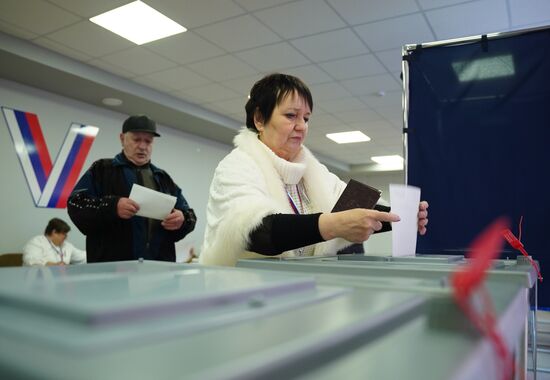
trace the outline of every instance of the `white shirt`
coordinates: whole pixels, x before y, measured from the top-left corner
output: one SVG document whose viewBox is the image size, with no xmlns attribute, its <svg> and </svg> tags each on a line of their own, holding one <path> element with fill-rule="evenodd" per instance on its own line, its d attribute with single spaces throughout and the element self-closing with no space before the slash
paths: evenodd
<svg viewBox="0 0 550 380">
<path fill-rule="evenodd" d="M 44 235 L 38 235 L 29 240 L 23 249 L 23 265 L 46 265 L 47 262 L 60 263 L 62 260 L 65 264 L 86 263 L 86 252 L 78 249 L 68 242 L 64 242 L 60 247 L 56 246 Z"/>
</svg>

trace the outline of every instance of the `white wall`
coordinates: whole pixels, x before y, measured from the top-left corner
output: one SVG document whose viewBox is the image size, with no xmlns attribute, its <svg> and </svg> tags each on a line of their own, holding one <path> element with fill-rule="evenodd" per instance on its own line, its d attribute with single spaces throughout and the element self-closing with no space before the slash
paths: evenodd
<svg viewBox="0 0 550 380">
<path fill-rule="evenodd" d="M 121 150 L 119 135 L 122 123 L 127 115 L 104 109 L 12 82 L 0 79 L 0 105 L 7 107 L 37 114 L 53 164 L 71 122 L 76 122 L 98 126 L 100 130 L 93 144 L 81 174 L 98 158 L 112 157 Z M 231 150 L 230 146 L 207 140 L 160 124 L 158 129 L 162 137 L 155 139 L 152 162 L 167 171 L 181 188 L 184 196 L 197 214 L 198 222 L 194 232 L 177 244 L 178 253 L 185 251 L 192 245 L 200 249 L 205 226 L 205 213 L 209 187 L 214 170 L 220 160 Z M 0 214 L 2 218 L 2 225 L 0 235 L 0 253 L 19 252 L 30 237 L 42 233 L 49 219 L 56 217 L 63 219 L 71 225 L 69 240 L 80 248 L 85 248 L 85 238 L 71 222 L 65 209 L 36 208 L 28 187 L 3 114 L 0 118 L 0 169 L 1 181 Z"/>
</svg>

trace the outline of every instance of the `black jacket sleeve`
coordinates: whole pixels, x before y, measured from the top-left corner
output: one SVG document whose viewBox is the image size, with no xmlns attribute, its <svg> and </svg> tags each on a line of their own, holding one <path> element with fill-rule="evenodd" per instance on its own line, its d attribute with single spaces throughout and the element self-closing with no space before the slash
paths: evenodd
<svg viewBox="0 0 550 380">
<path fill-rule="evenodd" d="M 382 227 L 379 231 L 375 231 L 375 233 L 385 232 L 390 231 L 392 230 L 392 226 L 390 222 L 382 222 Z M 385 212 L 389 212 L 391 211 L 391 207 L 377 204 L 374 207 L 375 210 Z"/>
<path fill-rule="evenodd" d="M 300 215 L 292 214 L 274 214 L 264 217 L 261 224 L 250 233 L 249 240 L 248 250 L 261 254 L 271 256 L 277 255 L 288 250 L 299 248 L 324 241 L 319 231 L 318 220 L 321 214 L 311 214 Z"/>
<path fill-rule="evenodd" d="M 67 210 L 70 217 L 77 227 L 83 234 L 87 235 L 102 228 L 109 228 L 117 219 L 117 206 L 120 196 L 111 195 L 103 196 L 97 192 L 94 174 L 94 169 L 101 164 L 96 161 L 92 166 L 77 183 L 68 200 L 67 205 Z"/>
<path fill-rule="evenodd" d="M 274 214 L 264 217 L 261 224 L 249 234 L 249 239 L 248 250 L 254 252 L 264 255 L 273 256 L 280 254 L 288 250 L 299 248 L 324 241 L 319 231 L 318 222 L 321 213 L 313 214 L 298 215 L 294 214 Z M 383 232 L 391 230 L 391 222 L 383 222 L 381 230 L 374 233 Z M 376 204 L 374 208 L 379 211 L 390 212 L 390 207 Z"/>
</svg>

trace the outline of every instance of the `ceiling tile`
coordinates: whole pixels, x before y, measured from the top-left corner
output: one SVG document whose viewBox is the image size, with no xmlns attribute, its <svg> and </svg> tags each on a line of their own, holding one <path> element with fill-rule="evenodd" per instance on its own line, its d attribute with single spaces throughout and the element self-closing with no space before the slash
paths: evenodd
<svg viewBox="0 0 550 380">
<path fill-rule="evenodd" d="M 445 7 L 450 5 L 454 5 L 459 3 L 463 3 L 466 1 L 462 0 L 418 0 L 419 3 L 422 9 L 425 10 L 434 8 L 438 8 Z"/>
<path fill-rule="evenodd" d="M 250 66 L 230 55 L 226 55 L 220 57 L 214 58 L 199 62 L 186 65 L 196 72 L 214 81 L 223 81 L 239 77 L 255 75 L 257 71 Z"/>
<path fill-rule="evenodd" d="M 96 58 L 124 49 L 128 49 L 137 45 L 101 27 L 86 20 L 47 35 L 48 38 L 61 44 L 69 47 L 78 51 L 84 50 L 89 55 Z M 82 44 L 85 40 L 85 45 Z"/>
<path fill-rule="evenodd" d="M 547 21 L 550 25 L 550 1 L 546 0 L 530 0 L 527 5 L 526 0 L 509 0 L 511 14 L 512 26 L 517 26 L 537 23 Z"/>
<path fill-rule="evenodd" d="M 253 11 L 279 5 L 290 2 L 289 0 L 233 0 L 247 10 L 249 11 Z"/>
<path fill-rule="evenodd" d="M 167 69 L 176 66 L 176 64 L 141 47 L 137 47 L 129 49 L 120 52 L 102 57 L 102 60 L 120 67 L 122 67 L 137 75 L 144 75 L 150 73 Z"/>
<path fill-rule="evenodd" d="M 184 64 L 214 57 L 225 54 L 224 50 L 207 41 L 201 37 L 190 31 L 169 37 L 146 44 L 147 49 L 152 50 L 165 57 L 181 64 Z"/>
<path fill-rule="evenodd" d="M 232 89 L 237 92 L 241 95 L 248 96 L 249 93 L 254 84 L 263 77 L 264 74 L 256 73 L 257 74 L 240 77 L 234 79 L 226 80 L 221 81 L 221 84 L 227 87 Z"/>
<path fill-rule="evenodd" d="M 32 39 L 38 36 L 37 34 L 29 31 L 16 25 L 10 23 L 0 19 L 0 31 L 17 37 L 20 38 L 28 40 Z"/>
<path fill-rule="evenodd" d="M 426 15 L 436 35 L 436 40 L 450 39 L 501 31 L 508 29 L 508 13 L 506 7 L 506 3 L 500 0 L 484 0 L 482 1 L 458 5 L 426 12 Z M 418 40 L 413 43 L 428 42 Z M 489 13 L 492 17 L 486 17 Z"/>
<path fill-rule="evenodd" d="M 403 112 L 402 107 L 397 105 L 392 105 L 394 106 L 381 107 L 377 107 L 375 111 L 380 115 L 389 121 L 390 121 L 393 125 L 395 121 L 398 121 L 400 126 L 402 126 L 403 120 Z"/>
<path fill-rule="evenodd" d="M 220 21 L 225 19 L 234 17 L 244 13 L 243 9 L 233 2 L 224 0 L 147 0 L 147 4 L 151 6 L 160 12 L 168 16 L 188 29 L 190 29 Z"/>
<path fill-rule="evenodd" d="M 209 84 L 209 80 L 184 67 L 178 67 L 157 72 L 142 77 L 157 83 L 165 87 L 166 90 L 177 90 Z M 139 78 L 134 79 L 139 81 Z"/>
<path fill-rule="evenodd" d="M 358 34 L 373 51 L 386 50 L 394 48 L 399 48 L 405 44 L 427 42 L 434 41 L 434 36 L 424 18 L 418 13 L 413 15 L 405 16 L 388 20 L 377 22 L 355 27 Z"/>
<path fill-rule="evenodd" d="M 234 54 L 258 70 L 264 72 L 279 71 L 286 68 L 304 65 L 309 63 L 309 60 L 299 53 L 296 49 L 286 42 L 282 42 L 245 51 Z"/>
<path fill-rule="evenodd" d="M 361 100 L 369 106 L 373 108 L 379 107 L 390 106 L 402 106 L 402 90 L 397 90 L 395 91 L 386 92 L 378 93 L 372 93 L 367 95 L 361 96 Z"/>
<path fill-rule="evenodd" d="M 199 104 L 215 102 L 235 98 L 240 98 L 243 103 L 243 114 L 244 112 L 244 104 L 246 99 L 236 92 L 219 84 L 214 83 L 209 85 L 174 92 L 174 95 L 183 99 L 192 99 L 194 102 Z"/>
<path fill-rule="evenodd" d="M 349 165 L 368 163 L 372 155 L 401 153 L 402 149 L 401 64 L 401 46 L 405 43 L 416 43 L 533 26 L 550 23 L 549 0 L 238 0 L 144 0 L 150 5 L 191 30 L 186 32 L 139 47 L 89 22 L 87 18 L 132 0 L 0 0 L 0 30 L 111 73 L 168 94 L 244 124 L 246 96 L 253 84 L 267 72 L 280 71 L 302 78 L 311 89 L 315 105 L 306 145 L 319 153 Z M 373 139 L 367 143 L 336 145 L 326 138 L 325 133 L 361 130 Z M 385 96 L 378 96 L 380 89 L 386 92 Z M 29 7 L 34 11 L 29 21 Z"/>
<path fill-rule="evenodd" d="M 389 148 L 398 148 L 395 150 L 402 151 L 403 147 L 403 134 L 398 131 L 394 129 L 395 133 L 392 134 L 385 137 L 377 138 L 376 143 L 386 147 Z"/>
<path fill-rule="evenodd" d="M 332 115 L 327 113 L 318 114 L 315 110 L 315 99 L 314 101 L 314 109 L 309 123 L 310 127 L 319 128 L 323 129 L 326 127 L 331 127 L 335 125 L 341 124 L 341 122 Z"/>
<path fill-rule="evenodd" d="M 343 81 L 340 83 L 354 95 L 365 95 L 376 94 L 382 91 L 388 92 L 394 90 L 399 90 L 400 87 L 397 81 L 389 74 L 378 75 Z"/>
<path fill-rule="evenodd" d="M 384 73 L 387 71 L 382 64 L 371 54 L 364 55 L 353 57 L 322 63 L 319 65 L 323 69 L 335 79 L 339 80 L 365 76 Z"/>
<path fill-rule="evenodd" d="M 77 60 L 83 61 L 87 61 L 94 58 L 80 51 L 73 49 L 62 44 L 44 37 L 41 37 L 34 40 L 33 39 L 33 43 L 40 45 L 48 49 Z"/>
<path fill-rule="evenodd" d="M 380 115 L 374 111 L 370 109 L 366 109 L 350 111 L 338 112 L 333 113 L 333 115 L 343 122 L 346 123 L 366 123 L 370 121 L 379 120 L 381 119 Z"/>
<path fill-rule="evenodd" d="M 296 76 L 306 83 L 306 85 L 310 85 L 319 83 L 328 82 L 333 79 L 322 70 L 315 65 L 307 65 L 305 66 L 297 67 L 285 70 L 283 71 L 290 75 Z"/>
<path fill-rule="evenodd" d="M 279 37 L 250 15 L 246 15 L 224 21 L 208 26 L 195 29 L 194 31 L 215 44 L 231 52 L 248 49 L 280 41 Z"/>
<path fill-rule="evenodd" d="M 382 118 L 381 120 L 367 121 L 369 122 L 359 124 L 351 123 L 350 126 L 361 129 L 374 140 L 389 139 L 389 138 L 393 139 L 401 137 L 402 133 L 395 128 L 392 124 Z"/>
<path fill-rule="evenodd" d="M 86 0 L 48 0 L 51 2 L 75 14 L 85 18 L 89 18 L 119 7 L 129 2 L 129 0 L 92 0 L 94 1 Z"/>
<path fill-rule="evenodd" d="M 315 0 L 302 0 L 257 12 L 253 14 L 274 31 L 284 38 L 289 39 L 345 27 L 346 25 L 341 19 L 326 3 Z M 312 9 L 315 9 L 315 17 L 308 17 Z"/>
<path fill-rule="evenodd" d="M 382 137 L 395 136 L 396 131 L 392 124 L 387 121 L 383 119 L 378 120 L 372 120 L 367 122 L 355 123 L 349 123 L 350 127 L 361 129 L 367 131 L 371 134 L 370 137 Z"/>
<path fill-rule="evenodd" d="M 290 42 L 303 54 L 315 61 L 324 61 L 348 57 L 363 54 L 369 51 L 350 29 L 343 29 L 341 30 L 323 33 L 312 36 L 297 39 Z"/>
<path fill-rule="evenodd" d="M 315 106 L 318 107 L 324 111 L 330 113 L 344 111 L 352 110 L 356 110 L 365 108 L 365 104 L 358 99 L 354 97 L 345 97 L 336 99 L 328 100 L 320 100 L 316 102 Z"/>
<path fill-rule="evenodd" d="M 40 35 L 48 33 L 81 20 L 80 18 L 52 4 L 42 0 L 28 0 L 24 1 L 18 0 L 2 0 L 0 3 L 0 19 L 16 25 L 27 30 Z"/>
<path fill-rule="evenodd" d="M 376 20 L 389 18 L 420 11 L 414 0 L 371 0 L 367 1 L 361 0 L 327 0 L 341 16 L 350 24 L 355 25 L 370 22 Z"/>
<path fill-rule="evenodd" d="M 374 54 L 379 58 L 382 63 L 389 71 L 394 72 L 401 72 L 402 58 L 402 52 L 401 48 L 397 49 L 394 49 L 378 52 Z"/>
<path fill-rule="evenodd" d="M 339 98 L 344 97 L 349 97 L 351 94 L 346 89 L 336 82 L 328 82 L 326 83 L 316 84 L 309 86 L 314 101 L 327 100 Z"/>
</svg>

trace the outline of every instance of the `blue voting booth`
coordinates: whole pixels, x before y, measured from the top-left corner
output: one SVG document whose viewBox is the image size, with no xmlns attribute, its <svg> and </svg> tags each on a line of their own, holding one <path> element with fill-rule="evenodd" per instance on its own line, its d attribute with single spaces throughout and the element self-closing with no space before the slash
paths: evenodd
<svg viewBox="0 0 550 380">
<path fill-rule="evenodd" d="M 502 216 L 509 218 L 511 230 L 517 237 L 521 232 L 521 240 L 528 253 L 540 263 L 543 277 L 550 266 L 550 239 L 548 233 L 550 213 L 550 177 L 547 172 L 550 165 L 549 145 L 550 141 L 550 27 L 489 35 L 418 45 L 407 45 L 403 50 L 403 80 L 405 95 L 404 110 L 407 184 L 422 187 L 422 198 L 430 202 L 430 220 L 429 233 L 419 238 L 417 252 L 427 254 L 463 254 L 475 236 L 496 218 Z M 539 287 L 538 307 L 550 308 L 550 286 L 544 281 Z M 507 244 L 501 258 L 514 258 L 520 253 Z"/>
</svg>

